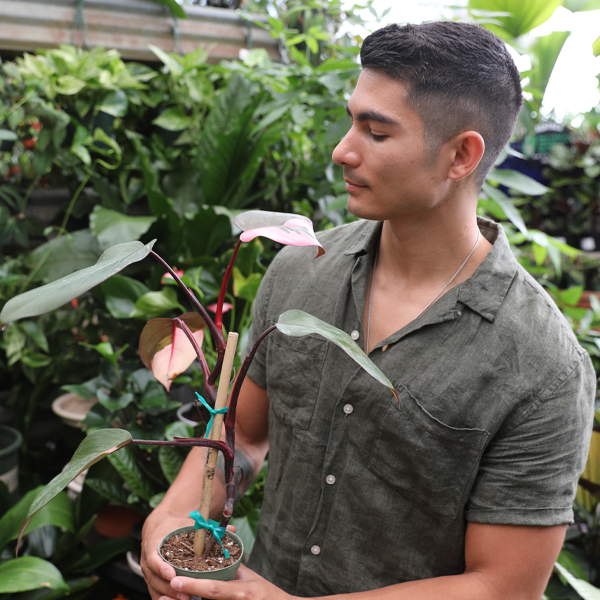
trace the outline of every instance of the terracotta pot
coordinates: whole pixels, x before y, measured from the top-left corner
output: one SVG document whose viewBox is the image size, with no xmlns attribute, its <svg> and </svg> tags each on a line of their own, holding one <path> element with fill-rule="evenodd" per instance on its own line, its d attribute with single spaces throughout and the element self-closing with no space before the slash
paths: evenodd
<svg viewBox="0 0 600 600">
<path fill-rule="evenodd" d="M 179 576 L 189 577 L 199 579 L 207 579 L 223 581 L 227 581 L 235 579 L 236 573 L 240 565 L 244 550 L 242 540 L 235 534 L 227 530 L 227 534 L 239 545 L 241 550 L 240 557 L 234 564 L 217 570 L 209 571 L 189 571 L 178 568 L 172 565 Z M 165 536 L 159 545 L 159 553 L 162 559 L 171 564 L 162 554 L 162 547 L 166 539 L 176 534 L 189 532 L 194 530 L 194 526 L 192 525 L 174 530 Z"/>
<path fill-rule="evenodd" d="M 95 526 L 96 531 L 107 538 L 112 538 L 129 536 L 131 527 L 145 518 L 144 515 L 128 507 L 114 504 L 111 504 L 101 509 L 98 513 Z"/>
<path fill-rule="evenodd" d="M 66 425 L 77 428 L 82 428 L 81 421 L 84 420 L 92 406 L 97 402 L 96 398 L 85 400 L 73 393 L 67 393 L 60 396 L 53 401 L 52 406 L 53 412 L 59 416 Z"/>
</svg>

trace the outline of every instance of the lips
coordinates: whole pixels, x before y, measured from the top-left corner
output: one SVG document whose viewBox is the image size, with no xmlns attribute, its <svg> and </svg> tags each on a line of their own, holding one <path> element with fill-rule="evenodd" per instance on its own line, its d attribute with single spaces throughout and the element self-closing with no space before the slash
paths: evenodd
<svg viewBox="0 0 600 600">
<path fill-rule="evenodd" d="M 349 192 L 350 188 L 355 189 L 359 189 L 369 187 L 368 185 L 359 178 L 350 178 L 344 172 L 344 179 L 346 183 L 346 187 Z"/>
</svg>

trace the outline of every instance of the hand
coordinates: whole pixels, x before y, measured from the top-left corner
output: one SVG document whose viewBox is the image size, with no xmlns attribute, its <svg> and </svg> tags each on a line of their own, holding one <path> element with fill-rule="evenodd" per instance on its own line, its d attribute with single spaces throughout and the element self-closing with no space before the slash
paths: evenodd
<svg viewBox="0 0 600 600">
<path fill-rule="evenodd" d="M 170 580 L 171 594 L 159 600 L 166 600 L 174 596 L 181 600 L 187 600 L 192 594 L 206 599 L 219 600 L 238 600 L 242 598 L 252 598 L 252 600 L 293 600 L 294 598 L 241 564 L 234 581 L 199 580 L 186 577 L 176 577 Z"/>
<path fill-rule="evenodd" d="M 158 553 L 158 547 L 163 537 L 175 529 L 192 524 L 192 520 L 188 517 L 175 516 L 170 514 L 165 514 L 155 510 L 146 520 L 142 533 L 142 549 L 140 563 L 152 600 L 157 600 L 162 597 L 176 596 L 168 582 L 176 576 L 174 568 L 163 560 Z M 181 596 L 182 600 L 189 600 L 189 597 Z"/>
</svg>

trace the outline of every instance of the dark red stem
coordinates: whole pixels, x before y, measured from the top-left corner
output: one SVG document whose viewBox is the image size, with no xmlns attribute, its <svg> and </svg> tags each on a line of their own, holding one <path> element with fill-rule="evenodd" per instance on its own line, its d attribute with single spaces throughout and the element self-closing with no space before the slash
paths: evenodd
<svg viewBox="0 0 600 600">
<path fill-rule="evenodd" d="M 207 382 L 210 374 L 209 369 L 202 351 L 195 337 L 185 322 L 178 317 L 174 319 L 181 328 L 193 346 L 195 350 L 201 365 L 205 381 L 205 390 L 209 400 L 214 404 L 216 397 L 216 390 L 214 386 L 210 386 Z"/>
<path fill-rule="evenodd" d="M 255 354 L 261 342 L 272 332 L 277 329 L 274 324 L 260 335 L 257 339 L 251 351 L 244 361 L 237 377 L 232 391 L 229 405 L 229 409 L 226 414 L 225 422 L 226 440 L 227 445 L 231 448 L 235 448 L 235 421 L 237 404 L 241 388 Z"/>
<path fill-rule="evenodd" d="M 213 440 L 205 438 L 180 438 L 176 437 L 172 440 L 161 441 L 153 440 L 141 440 L 135 439 L 130 442 L 135 444 L 146 445 L 173 446 L 191 446 L 208 447 L 213 448 L 222 452 L 225 460 L 226 472 L 230 471 L 233 472 L 233 467 L 234 451 L 230 449 L 226 443 L 219 440 Z M 228 469 L 228 461 L 230 465 Z"/>
<path fill-rule="evenodd" d="M 241 244 L 241 240 L 238 240 L 227 268 L 222 283 L 218 299 L 215 320 L 215 324 L 222 332 L 222 312 L 225 296 L 235 260 L 236 260 L 237 254 Z"/>
<path fill-rule="evenodd" d="M 165 267 L 182 290 L 188 297 L 190 301 L 197 310 L 206 323 L 208 328 L 215 343 L 216 350 L 219 354 L 224 353 L 226 343 L 221 329 L 217 327 L 210 317 L 205 309 L 192 292 L 181 280 L 175 272 L 158 254 L 151 250 L 150 254 Z"/>
</svg>

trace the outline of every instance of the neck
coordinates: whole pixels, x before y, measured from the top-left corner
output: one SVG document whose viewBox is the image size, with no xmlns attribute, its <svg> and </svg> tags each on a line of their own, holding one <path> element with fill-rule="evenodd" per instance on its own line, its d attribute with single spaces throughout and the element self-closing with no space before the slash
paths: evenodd
<svg viewBox="0 0 600 600">
<path fill-rule="evenodd" d="M 438 208 L 414 215 L 407 215 L 384 222 L 380 242 L 378 261 L 378 268 L 389 277 L 409 287 L 419 287 L 424 284 L 431 286 L 444 285 L 473 249 L 478 236 L 477 217 L 473 206 L 471 210 L 451 211 Z M 457 283 L 471 275 L 493 246 L 482 237 L 464 270 L 466 276 L 458 279 Z"/>
</svg>

